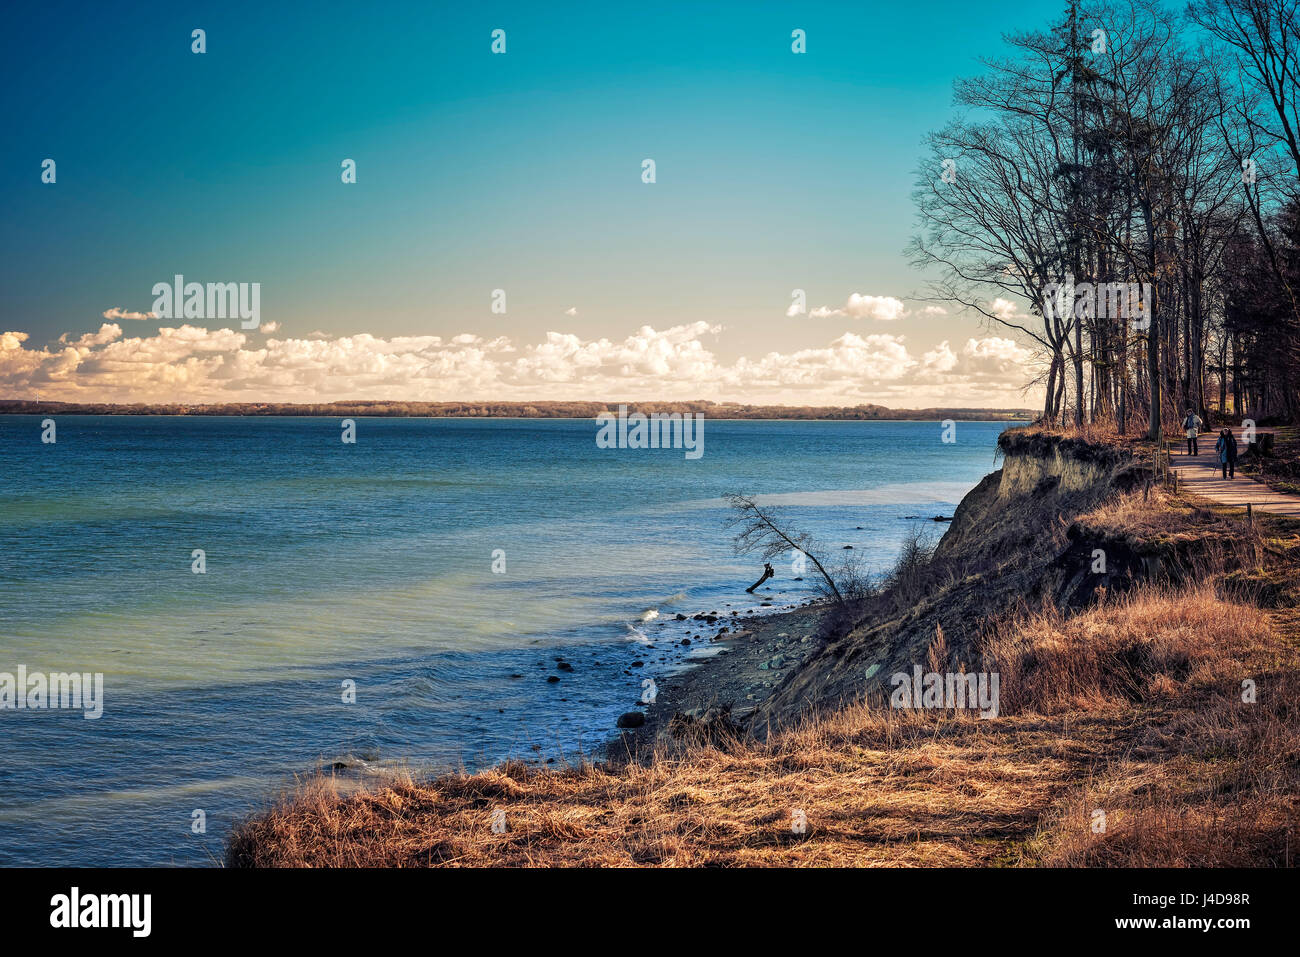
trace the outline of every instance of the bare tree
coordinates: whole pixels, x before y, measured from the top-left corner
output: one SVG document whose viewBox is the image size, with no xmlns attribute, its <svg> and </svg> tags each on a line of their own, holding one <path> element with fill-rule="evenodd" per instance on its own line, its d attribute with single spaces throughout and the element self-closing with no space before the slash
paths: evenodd
<svg viewBox="0 0 1300 957">
<path fill-rule="evenodd" d="M 739 528 L 734 541 L 736 554 L 758 552 L 765 562 L 791 550 L 802 552 L 816 569 L 827 592 L 842 606 L 846 600 L 834 578 L 814 553 L 815 542 L 809 533 L 791 529 L 778 508 L 759 506 L 754 495 L 739 493 L 730 493 L 725 496 L 734 514 L 726 523 L 726 528 Z"/>
<path fill-rule="evenodd" d="M 1300 302 L 1268 222 L 1281 210 L 1300 201 L 1300 0 L 1198 0 L 1189 6 L 1188 16 L 1210 34 L 1232 58 L 1235 71 L 1218 70 L 1214 73 L 1220 113 L 1219 129 L 1230 153 L 1242 168 L 1250 167 L 1250 176 L 1242 176 L 1242 190 L 1260 242 L 1275 277 L 1287 295 L 1293 319 L 1300 322 Z"/>
<path fill-rule="evenodd" d="M 1239 77 L 1261 94 L 1244 117 L 1252 131 L 1258 133 L 1267 144 L 1279 146 L 1288 153 L 1294 166 L 1293 174 L 1300 179 L 1300 0 L 1198 0 L 1189 9 L 1190 17 L 1234 53 Z"/>
<path fill-rule="evenodd" d="M 1183 401 L 1203 408 L 1211 331 L 1222 326 L 1224 249 L 1248 209 L 1240 191 L 1241 163 L 1214 132 L 1222 117 L 1217 89 L 1221 58 L 1183 39 L 1186 22 L 1157 0 L 1070 0 L 1065 18 L 1049 30 L 1009 35 L 1012 56 L 985 61 L 986 74 L 958 83 L 956 100 L 976 118 L 956 120 L 931 136 L 915 194 L 922 230 L 909 247 L 917 266 L 934 270 L 936 297 L 963 304 L 1037 342 L 1048 359 L 1044 418 L 1055 423 L 1072 407 L 1075 424 L 1113 417 L 1124 431 L 1133 404 L 1146 404 L 1148 436 L 1157 438 Z M 1086 283 L 1141 288 L 1142 323 L 1131 329 L 1127 311 L 1101 313 L 1095 300 L 1048 308 L 1047 289 L 1071 286 L 1069 276 Z M 982 304 L 997 293 L 1028 301 L 1041 321 Z M 1294 5 L 1300 0 L 1213 0 L 1219 4 Z M 1278 83 L 1292 82 L 1292 72 L 1279 68 L 1273 72 Z M 1277 137 L 1285 142 L 1289 127 L 1285 118 L 1277 124 Z M 950 176 L 936 175 L 945 158 Z"/>
</svg>

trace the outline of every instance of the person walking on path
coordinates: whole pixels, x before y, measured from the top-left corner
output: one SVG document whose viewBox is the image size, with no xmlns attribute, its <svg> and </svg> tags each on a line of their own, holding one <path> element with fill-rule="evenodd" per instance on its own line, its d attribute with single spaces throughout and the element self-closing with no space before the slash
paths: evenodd
<svg viewBox="0 0 1300 957">
<path fill-rule="evenodd" d="M 1237 441 L 1230 429 L 1224 429 L 1220 434 L 1215 447 L 1221 467 L 1223 478 L 1228 479 L 1235 478 L 1235 466 L 1237 459 Z"/>
<path fill-rule="evenodd" d="M 1199 455 L 1198 436 L 1203 423 L 1189 405 L 1186 409 L 1183 427 L 1186 431 L 1187 447 L 1189 456 L 1195 456 Z"/>
</svg>

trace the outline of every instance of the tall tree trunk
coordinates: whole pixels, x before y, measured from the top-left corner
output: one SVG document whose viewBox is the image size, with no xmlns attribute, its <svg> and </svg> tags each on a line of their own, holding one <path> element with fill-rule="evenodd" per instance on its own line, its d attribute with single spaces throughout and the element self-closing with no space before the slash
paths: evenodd
<svg viewBox="0 0 1300 957">
<path fill-rule="evenodd" d="M 1150 398 L 1150 411 L 1147 437 L 1153 441 L 1161 439 L 1162 433 L 1161 403 L 1162 395 L 1159 325 L 1159 282 L 1152 284 L 1152 298 L 1147 335 L 1147 357 Z"/>
<path fill-rule="evenodd" d="M 1058 356 L 1054 354 L 1050 362 L 1044 401 L 1044 418 L 1049 425 L 1055 425 L 1055 418 L 1053 406 L 1055 394 L 1055 385 L 1057 372 Z"/>
<path fill-rule="evenodd" d="M 1076 426 L 1082 427 L 1085 418 L 1084 361 L 1082 346 L 1082 318 L 1076 317 L 1074 356 L 1076 398 L 1075 421 Z"/>
</svg>

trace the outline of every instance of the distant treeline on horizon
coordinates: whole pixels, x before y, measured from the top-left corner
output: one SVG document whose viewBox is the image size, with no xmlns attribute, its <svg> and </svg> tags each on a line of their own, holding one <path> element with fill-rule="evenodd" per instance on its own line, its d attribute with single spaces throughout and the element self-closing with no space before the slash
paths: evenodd
<svg viewBox="0 0 1300 957">
<path fill-rule="evenodd" d="M 332 416 L 536 418 L 594 418 L 602 412 L 617 412 L 621 404 L 630 413 L 702 413 L 709 417 L 747 419 L 950 420 L 1027 420 L 1036 417 L 1030 410 L 961 408 L 893 409 L 871 404 L 848 407 L 832 407 L 729 404 L 702 400 L 667 402 L 419 402 L 372 400 L 339 401 L 330 403 L 263 403 L 257 402 L 202 404 L 162 403 L 119 404 L 21 400 L 0 400 L 0 414 L 174 415 L 229 416 Z"/>
</svg>

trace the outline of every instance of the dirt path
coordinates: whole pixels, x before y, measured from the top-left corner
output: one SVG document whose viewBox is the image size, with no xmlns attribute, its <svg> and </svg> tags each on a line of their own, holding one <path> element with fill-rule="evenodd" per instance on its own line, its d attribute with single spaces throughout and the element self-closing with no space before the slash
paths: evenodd
<svg viewBox="0 0 1300 957">
<path fill-rule="evenodd" d="M 1254 511 L 1262 511 L 1300 520 L 1300 496 L 1281 493 L 1238 473 L 1235 478 L 1224 479 L 1214 447 L 1218 433 L 1210 432 L 1199 436 L 1197 457 L 1187 455 L 1186 440 L 1179 440 L 1179 446 L 1171 448 L 1170 463 L 1177 475 L 1180 489 L 1220 504 L 1245 508 L 1249 503 Z M 1238 466 L 1245 459 L 1245 446 L 1238 435 Z"/>
</svg>

